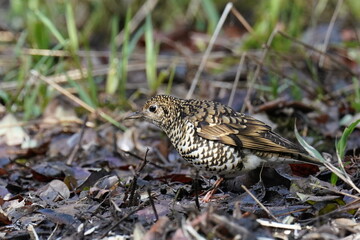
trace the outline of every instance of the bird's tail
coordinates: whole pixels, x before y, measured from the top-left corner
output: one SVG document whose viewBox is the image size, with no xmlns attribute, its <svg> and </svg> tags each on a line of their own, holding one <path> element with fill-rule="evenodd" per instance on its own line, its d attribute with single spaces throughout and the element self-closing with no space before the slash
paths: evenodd
<svg viewBox="0 0 360 240">
<path fill-rule="evenodd" d="M 322 161 L 307 154 L 296 152 L 298 153 L 290 152 L 271 152 L 253 151 L 253 153 L 259 157 L 264 159 L 264 158 L 268 160 L 266 161 L 277 163 L 281 162 L 288 163 L 306 163 L 310 164 L 319 165 L 319 166 L 323 165 Z"/>
</svg>

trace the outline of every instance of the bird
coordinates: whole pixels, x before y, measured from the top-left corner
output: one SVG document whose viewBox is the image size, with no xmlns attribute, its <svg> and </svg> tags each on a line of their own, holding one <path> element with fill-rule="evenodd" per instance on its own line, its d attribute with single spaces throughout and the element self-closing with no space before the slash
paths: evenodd
<svg viewBox="0 0 360 240">
<path fill-rule="evenodd" d="M 147 100 L 140 110 L 129 115 L 126 119 L 143 119 L 154 124 L 164 131 L 172 144 L 184 160 L 188 162 L 197 169 L 219 177 L 222 179 L 232 178 L 243 173 L 257 168 L 263 165 L 269 165 L 287 163 L 305 163 L 321 165 L 319 160 L 309 155 L 303 147 L 290 141 L 276 133 L 265 123 L 246 114 L 237 112 L 230 107 L 214 101 L 193 99 L 183 99 L 167 95 L 157 95 Z"/>
</svg>

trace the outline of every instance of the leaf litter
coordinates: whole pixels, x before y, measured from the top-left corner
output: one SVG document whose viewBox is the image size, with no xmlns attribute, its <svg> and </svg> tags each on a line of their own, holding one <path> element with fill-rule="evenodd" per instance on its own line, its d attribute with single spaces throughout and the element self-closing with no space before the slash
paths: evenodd
<svg viewBox="0 0 360 240">
<path fill-rule="evenodd" d="M 222 188 L 214 195 L 215 199 L 208 205 L 201 204 L 201 212 L 196 208 L 195 201 L 197 191 L 201 194 L 210 186 L 213 178 L 201 177 L 199 189 L 195 189 L 194 184 L 196 176 L 191 167 L 184 163 L 174 151 L 166 138 L 155 128 L 153 132 L 145 131 L 146 127 L 130 128 L 118 136 L 117 145 L 118 149 L 114 151 L 111 143 L 112 139 L 98 138 L 102 133 L 87 127 L 83 139 L 79 138 L 79 124 L 77 132 L 60 131 L 52 132 L 44 154 L 21 154 L 19 158 L 3 158 L 1 168 L 4 172 L 2 179 L 3 184 L 1 199 L 1 217 L 2 229 L 12 233 L 6 236 L 17 237 L 27 234 L 22 229 L 31 224 L 40 236 L 45 236 L 57 226 L 55 235 L 64 234 L 70 237 L 100 238 L 107 235 L 119 234 L 140 239 L 159 239 L 168 235 L 167 239 L 184 239 L 208 236 L 221 239 L 231 239 L 239 235 L 246 239 L 292 235 L 296 238 L 310 239 L 315 237 L 355 235 L 359 233 L 358 226 L 354 218 L 357 214 L 358 204 L 352 202 L 358 199 L 345 183 L 340 182 L 335 186 L 318 178 L 326 178 L 326 169 L 311 172 L 314 176 L 310 176 L 305 167 L 298 166 L 302 174 L 295 174 L 290 166 L 272 169 L 266 168 L 247 174 L 224 184 Z M 77 157 L 71 165 L 63 164 L 78 141 L 82 141 Z M 274 222 L 265 210 L 256 201 L 262 202 L 267 210 L 274 214 L 280 222 Z M 257 201 L 241 188 L 234 188 L 240 184 L 246 184 Z M 312 226 L 312 230 L 305 227 L 320 222 L 323 227 Z M 332 213 L 331 221 L 325 216 Z M 129 136 L 126 131 L 132 132 Z M 162 150 L 157 147 L 162 146 Z"/>
<path fill-rule="evenodd" d="M 124 239 L 276 239 L 355 239 L 360 236 L 359 213 L 359 193 L 349 185 L 345 178 L 339 179 L 333 184 L 329 183 L 333 173 L 327 168 L 300 164 L 258 169 L 223 183 L 210 203 L 197 206 L 196 199 L 204 195 L 216 179 L 201 173 L 198 177 L 193 169 L 181 159 L 162 132 L 151 124 L 140 122 L 120 122 L 127 127 L 123 132 L 107 124 L 101 125 L 93 115 L 82 121 L 78 106 L 61 95 L 51 101 L 36 124 L 23 124 L 12 114 L 3 115 L 0 121 L 0 238 L 9 239 L 30 238 L 35 232 L 40 238 L 95 239 L 118 237 Z M 252 107 L 253 112 L 277 128 L 280 133 L 295 140 L 292 119 L 297 118 L 301 133 L 312 146 L 328 155 L 334 165 L 338 166 L 334 142 L 340 139 L 344 128 L 360 118 L 345 94 L 355 85 L 351 79 L 360 66 L 351 57 L 338 54 L 341 50 L 334 48 L 331 55 L 326 55 L 323 68 L 316 65 L 321 55 L 307 43 L 316 41 L 306 34 L 304 43 L 299 43 L 306 50 L 297 51 L 290 57 L 271 49 L 268 54 L 276 60 L 270 62 L 261 60 L 262 51 L 248 53 L 248 63 L 240 77 L 240 84 L 244 85 L 260 62 L 262 71 L 259 76 L 261 83 L 256 85 L 246 102 L 247 90 L 241 87 L 236 90 L 232 106 L 239 112 L 244 104 Z M 209 66 L 199 87 L 199 93 L 194 97 L 214 99 L 224 103 L 228 102 L 237 65 L 225 67 L 224 72 L 217 75 L 212 72 L 225 57 L 215 57 L 209 60 Z M 359 125 L 356 125 L 347 139 L 347 145 L 343 146 L 345 174 L 359 187 L 359 166 L 360 162 Z M 179 65 L 176 70 L 177 81 L 173 87 L 175 95 L 183 96 L 191 83 L 183 73 L 184 67 Z M 129 86 L 146 86 L 143 73 L 136 72 L 129 76 Z M 187 47 L 193 51 L 197 45 L 187 39 L 208 37 L 181 28 L 179 32 L 185 31 Z M 221 38 L 214 47 L 217 52 L 223 50 L 224 45 L 235 44 Z M 299 89 L 291 85 L 292 76 L 300 76 Z M 137 107 L 148 97 L 141 95 L 132 105 Z M 319 76 L 315 77 L 310 65 L 317 66 Z M 321 35 L 324 29 L 309 29 Z M 317 91 L 322 91 L 323 99 L 319 101 Z M 281 77 L 281 81 L 277 83 L 273 73 Z M 190 64 L 184 69 L 190 72 Z M 123 118 L 126 113 L 119 113 Z"/>
</svg>

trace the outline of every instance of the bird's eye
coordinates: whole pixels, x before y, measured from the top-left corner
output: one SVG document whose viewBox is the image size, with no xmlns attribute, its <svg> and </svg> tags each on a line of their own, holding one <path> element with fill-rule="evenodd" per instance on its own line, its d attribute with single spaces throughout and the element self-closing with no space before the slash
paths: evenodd
<svg viewBox="0 0 360 240">
<path fill-rule="evenodd" d="M 156 106 L 152 105 L 149 107 L 149 111 L 151 112 L 155 112 L 156 110 Z"/>
</svg>

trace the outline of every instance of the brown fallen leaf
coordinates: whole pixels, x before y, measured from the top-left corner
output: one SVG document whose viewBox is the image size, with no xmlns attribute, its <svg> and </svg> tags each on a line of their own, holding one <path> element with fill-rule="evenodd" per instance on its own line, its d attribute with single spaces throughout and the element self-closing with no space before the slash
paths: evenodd
<svg viewBox="0 0 360 240">
<path fill-rule="evenodd" d="M 153 225 L 152 226 L 148 232 L 144 235 L 143 240 L 153 240 L 164 239 L 168 230 L 170 226 L 170 219 L 167 217 L 162 217 Z"/>
<path fill-rule="evenodd" d="M 43 200 L 50 204 L 56 201 L 68 199 L 70 196 L 70 192 L 67 186 L 63 181 L 58 180 L 54 180 L 49 183 L 40 189 L 38 191 L 39 197 Z"/>
</svg>

